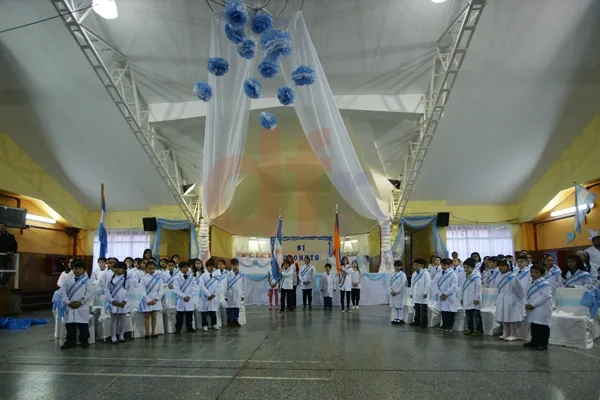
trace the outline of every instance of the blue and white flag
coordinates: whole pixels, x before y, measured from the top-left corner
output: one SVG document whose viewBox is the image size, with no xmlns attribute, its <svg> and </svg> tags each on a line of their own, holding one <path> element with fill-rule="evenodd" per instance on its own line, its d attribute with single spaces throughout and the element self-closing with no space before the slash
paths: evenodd
<svg viewBox="0 0 600 400">
<path fill-rule="evenodd" d="M 575 209 L 574 228 L 577 233 L 581 233 L 581 227 L 585 220 L 585 215 L 589 212 L 591 203 L 592 205 L 596 198 L 595 194 L 589 191 L 580 185 L 576 184 L 575 187 Z"/>
<path fill-rule="evenodd" d="M 98 229 L 98 235 L 100 244 L 99 257 L 106 257 L 108 248 L 107 241 L 106 218 L 106 208 L 104 194 L 104 186 L 105 185 L 101 184 L 101 214 L 100 221 Z"/>
<path fill-rule="evenodd" d="M 272 244 L 271 253 L 272 251 L 271 258 L 272 256 L 271 265 L 272 269 L 271 274 L 274 279 L 279 280 L 280 276 L 279 270 L 282 265 L 283 261 L 282 240 L 282 220 L 281 215 L 278 218 L 278 227 L 276 236 Z"/>
</svg>

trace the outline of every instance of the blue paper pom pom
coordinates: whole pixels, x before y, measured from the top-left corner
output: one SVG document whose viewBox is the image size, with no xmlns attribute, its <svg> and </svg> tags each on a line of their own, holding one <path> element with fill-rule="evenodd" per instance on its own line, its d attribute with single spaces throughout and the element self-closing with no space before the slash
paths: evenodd
<svg viewBox="0 0 600 400">
<path fill-rule="evenodd" d="M 204 82 L 198 81 L 194 86 L 193 92 L 196 97 L 205 102 L 207 102 L 212 98 L 213 92 L 212 94 L 212 89 L 210 85 Z"/>
<path fill-rule="evenodd" d="M 251 27 L 252 31 L 257 34 L 261 34 L 266 31 L 271 29 L 273 24 L 272 21 L 272 17 L 268 14 L 264 12 L 258 12 L 252 20 Z"/>
<path fill-rule="evenodd" d="M 247 59 L 251 59 L 255 56 L 256 50 L 256 43 L 252 40 L 248 39 L 241 41 L 243 42 L 238 45 L 238 54 L 243 58 Z"/>
<path fill-rule="evenodd" d="M 292 105 L 294 102 L 295 97 L 295 93 L 293 89 L 287 86 L 283 86 L 278 88 L 278 99 L 281 104 L 285 106 Z"/>
<path fill-rule="evenodd" d="M 279 71 L 279 68 L 278 63 L 267 59 L 265 59 L 259 64 L 258 68 L 259 72 L 262 77 L 267 79 L 271 79 L 275 77 Z"/>
<path fill-rule="evenodd" d="M 260 115 L 260 123 L 262 127 L 266 129 L 273 130 L 277 126 L 275 117 L 272 113 L 266 112 L 262 112 Z"/>
<path fill-rule="evenodd" d="M 244 28 L 248 21 L 248 16 L 245 3 L 241 0 L 229 0 L 223 10 L 224 18 L 227 24 L 228 24 L 234 28 Z"/>
<path fill-rule="evenodd" d="M 207 65 L 208 71 L 216 76 L 222 76 L 226 74 L 229 70 L 229 64 L 227 60 L 221 57 L 212 57 L 208 59 Z"/>
<path fill-rule="evenodd" d="M 225 24 L 225 31 L 227 38 L 235 44 L 240 44 L 244 40 L 245 34 L 244 30 L 242 29 L 238 29 L 234 28 L 227 24 Z"/>
<path fill-rule="evenodd" d="M 288 55 L 292 52 L 292 41 L 288 32 L 274 29 L 269 30 L 264 32 L 261 37 L 261 45 L 266 58 L 273 60 L 277 60 Z"/>
<path fill-rule="evenodd" d="M 261 95 L 262 87 L 261 83 L 257 80 L 253 78 L 248 78 L 244 83 L 244 91 L 246 95 L 252 99 L 258 99 Z"/>
<path fill-rule="evenodd" d="M 314 83 L 316 79 L 315 71 L 311 66 L 301 65 L 293 71 L 292 76 L 291 75 L 293 81 L 296 86 L 301 86 L 310 85 Z"/>
</svg>

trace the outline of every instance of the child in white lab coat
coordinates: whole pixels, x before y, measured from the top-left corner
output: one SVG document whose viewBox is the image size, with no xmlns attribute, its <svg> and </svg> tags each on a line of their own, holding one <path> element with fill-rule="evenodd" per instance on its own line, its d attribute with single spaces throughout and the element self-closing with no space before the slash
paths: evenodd
<svg viewBox="0 0 600 400">
<path fill-rule="evenodd" d="M 406 274 L 402 270 L 402 262 L 398 260 L 394 262 L 395 273 L 392 275 L 390 283 L 390 306 L 394 309 L 393 318 L 391 322 L 393 324 L 404 324 L 403 315 L 403 311 L 406 285 L 407 281 Z"/>
<path fill-rule="evenodd" d="M 105 257 L 99 257 L 97 260 L 97 267 L 92 269 L 92 273 L 90 278 L 95 286 L 100 284 L 100 276 L 105 270 L 106 272 L 106 261 L 107 261 Z"/>
<path fill-rule="evenodd" d="M 238 260 L 234 258 L 231 262 L 232 271 L 229 272 L 225 271 L 227 274 L 225 299 L 227 303 L 227 327 L 240 327 L 239 320 L 239 312 L 241 307 L 241 303 L 244 299 L 245 293 L 245 275 L 239 271 L 239 264 Z"/>
<path fill-rule="evenodd" d="M 353 260 L 352 264 L 351 281 L 352 285 L 351 290 L 351 298 L 354 311 L 359 309 L 361 286 L 362 274 L 359 268 L 357 260 Z"/>
<path fill-rule="evenodd" d="M 83 261 L 79 260 L 74 260 L 71 264 L 73 275 L 67 276 L 59 289 L 62 302 L 61 308 L 67 331 L 66 341 L 61 348 L 63 350 L 75 347 L 77 339 L 77 330 L 79 330 L 79 338 L 81 346 L 85 348 L 89 346 L 89 329 L 90 301 L 94 291 L 92 282 L 85 271 L 85 265 Z"/>
<path fill-rule="evenodd" d="M 140 311 L 144 312 L 145 333 L 145 339 L 156 338 L 159 336 L 155 334 L 157 321 L 156 313 L 162 311 L 162 298 L 164 294 L 164 286 L 160 273 L 156 271 L 156 265 L 154 261 L 151 260 L 147 262 L 146 268 L 147 274 L 141 279 L 140 284 L 142 291 L 142 299 L 140 303 Z"/>
<path fill-rule="evenodd" d="M 516 260 L 518 268 L 517 274 L 517 278 L 521 284 L 525 293 L 527 292 L 531 283 L 530 268 L 528 257 L 524 255 L 519 255 Z"/>
<path fill-rule="evenodd" d="M 576 255 L 569 255 L 567 258 L 567 268 L 560 277 L 557 287 L 563 286 L 573 288 L 577 287 L 592 290 L 594 281 L 590 273 L 585 270 L 585 266 L 582 259 Z"/>
<path fill-rule="evenodd" d="M 169 260 L 167 264 L 167 271 L 163 272 L 161 275 L 164 283 L 166 287 L 170 288 L 168 289 L 173 289 L 173 286 L 174 282 L 178 275 L 180 275 L 180 271 L 176 269 L 175 268 L 175 263 L 173 260 Z"/>
<path fill-rule="evenodd" d="M 553 256 L 549 254 L 545 254 L 543 257 L 543 262 L 546 268 L 546 274 L 544 275 L 544 279 L 556 287 L 562 286 L 563 279 L 560 275 L 564 272 L 555 264 L 555 260 Z"/>
<path fill-rule="evenodd" d="M 284 260 L 280 269 L 280 288 L 281 306 L 280 313 L 285 313 L 286 301 L 287 299 L 287 303 L 288 311 L 293 311 L 293 306 L 291 302 L 291 298 L 293 295 L 293 285 L 294 277 L 296 274 L 296 270 L 294 265 L 289 263 L 286 257 L 286 260 Z"/>
<path fill-rule="evenodd" d="M 499 284 L 499 280 L 501 279 L 501 274 L 499 270 L 498 265 L 501 260 L 497 256 L 493 256 L 488 259 L 486 266 L 486 272 L 485 276 L 482 275 L 483 282 L 482 283 L 483 286 L 489 288 L 497 288 Z"/>
<path fill-rule="evenodd" d="M 499 338 L 509 341 L 513 341 L 518 340 L 517 333 L 520 324 L 523 319 L 524 309 L 524 292 L 521 284 L 513 272 L 509 262 L 506 260 L 501 260 L 498 267 L 501 275 L 497 285 L 498 293 L 496 307 L 496 320 L 503 325 L 503 334 Z"/>
<path fill-rule="evenodd" d="M 128 304 L 135 289 L 135 279 L 128 273 L 126 264 L 123 262 L 118 262 L 113 265 L 112 274 L 111 272 L 104 288 L 106 300 L 106 307 L 111 315 L 111 339 L 113 344 L 121 343 L 125 343 L 126 315 L 130 310 Z"/>
<path fill-rule="evenodd" d="M 195 306 L 194 301 L 194 297 L 198 292 L 198 287 L 191 273 L 189 273 L 189 267 L 186 261 L 181 261 L 179 264 L 179 270 L 180 272 L 174 280 L 173 285 L 173 290 L 177 296 L 176 308 L 177 312 L 176 317 L 176 327 L 175 334 L 180 334 L 183 326 L 184 317 L 185 317 L 186 329 L 187 331 L 192 333 L 196 331 L 193 326 L 193 313 Z"/>
<path fill-rule="evenodd" d="M 462 287 L 462 296 L 461 303 L 465 311 L 465 317 L 467 324 L 467 328 L 464 332 L 465 335 L 481 336 L 483 333 L 483 328 L 480 310 L 482 299 L 482 290 L 481 275 L 476 269 L 476 261 L 470 258 L 464 261 L 463 266 L 465 273 L 465 280 Z"/>
<path fill-rule="evenodd" d="M 321 291 L 323 295 L 324 310 L 332 310 L 332 302 L 333 294 L 336 289 L 336 285 L 333 274 L 331 272 L 331 264 L 327 263 L 325 265 L 325 272 L 322 273 L 321 278 Z"/>
<path fill-rule="evenodd" d="M 524 344 L 524 347 L 533 348 L 540 350 L 547 350 L 547 347 L 550 334 L 550 329 L 552 318 L 552 296 L 553 288 L 551 284 L 545 280 L 543 276 L 546 272 L 545 267 L 536 265 L 530 268 L 530 274 L 532 279 L 532 283 L 527 292 L 525 309 L 526 309 L 528 321 L 531 323 L 531 341 Z"/>
<path fill-rule="evenodd" d="M 206 270 L 198 281 L 199 290 L 201 297 L 201 305 L 200 309 L 202 318 L 202 330 L 207 332 L 209 323 L 208 320 L 210 318 L 213 329 L 218 330 L 219 328 L 217 324 L 217 312 L 219 308 L 221 287 L 220 282 L 220 276 L 215 271 L 215 265 L 214 261 L 211 257 L 205 264 Z"/>
<path fill-rule="evenodd" d="M 411 294 L 414 306 L 415 318 L 411 325 L 414 326 L 419 326 L 422 328 L 427 328 L 428 321 L 427 317 L 428 311 L 428 296 L 431 290 L 431 279 L 428 271 L 425 267 L 427 263 L 425 259 L 415 259 L 413 262 L 413 267 L 414 271 L 411 280 Z"/>
<path fill-rule="evenodd" d="M 314 281 L 316 277 L 316 271 L 314 266 L 310 262 L 310 258 L 308 255 L 304 257 L 304 265 L 300 270 L 300 281 L 302 289 L 303 309 L 306 309 L 308 303 L 308 308 L 312 310 L 312 296 Z"/>
<path fill-rule="evenodd" d="M 454 270 L 450 266 L 452 262 L 449 258 L 443 258 L 441 262 L 441 267 L 442 273 L 436 283 L 436 295 L 437 300 L 436 307 L 441 313 L 442 325 L 436 330 L 451 333 L 454 325 L 455 314 L 457 310 L 456 297 L 456 292 L 458 284 L 458 278 Z"/>
</svg>

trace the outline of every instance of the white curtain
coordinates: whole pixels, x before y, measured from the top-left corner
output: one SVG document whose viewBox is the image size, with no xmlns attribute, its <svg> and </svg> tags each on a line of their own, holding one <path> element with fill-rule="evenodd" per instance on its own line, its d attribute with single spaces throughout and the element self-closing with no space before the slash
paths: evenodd
<svg viewBox="0 0 600 400">
<path fill-rule="evenodd" d="M 291 74 L 299 65 L 308 65 L 316 70 L 316 82 L 309 86 L 295 87 L 296 97 L 294 105 L 297 115 L 312 149 L 335 187 L 347 202 L 357 213 L 366 218 L 379 221 L 389 220 L 388 204 L 378 199 L 363 170 L 331 90 L 306 26 L 302 13 L 300 11 L 288 27 L 293 43 L 293 52 L 281 62 L 282 70 L 287 86 L 294 87 Z"/>
<path fill-rule="evenodd" d="M 127 257 L 141 258 L 145 249 L 150 248 L 150 234 L 140 229 L 107 229 L 107 236 L 108 250 L 107 257 L 115 257 L 122 261 Z M 94 245 L 93 250 L 94 260 L 98 259 L 100 252 L 100 244 L 97 230 L 94 231 Z"/>
<path fill-rule="evenodd" d="M 459 254 L 459 258 L 463 260 L 469 257 L 471 253 L 476 252 L 480 253 L 481 257 L 489 256 L 514 254 L 514 248 L 512 234 L 512 228 L 510 224 L 464 224 L 460 225 L 450 225 L 447 229 L 447 248 L 449 252 L 455 251 Z"/>
<path fill-rule="evenodd" d="M 234 253 L 236 257 L 249 258 L 270 258 L 271 256 L 270 238 L 264 237 L 246 237 L 234 236 Z"/>
<path fill-rule="evenodd" d="M 202 187 L 202 197 L 203 217 L 209 225 L 213 219 L 224 213 L 232 201 L 237 183 L 245 145 L 250 109 L 250 100 L 243 91 L 243 84 L 245 80 L 253 75 L 255 71 L 255 59 L 247 60 L 238 55 L 236 45 L 228 40 L 224 32 L 224 22 L 217 17 L 213 16 L 211 32 L 210 49 L 210 57 L 222 57 L 229 61 L 230 70 L 225 76 L 219 77 L 209 74 L 209 82 L 213 91 L 213 96 L 208 105 L 205 128 L 205 134 L 203 154 Z"/>
<path fill-rule="evenodd" d="M 359 234 L 355 235 L 342 236 L 341 239 L 342 255 L 348 257 L 369 255 L 369 239 L 368 234 Z"/>
</svg>

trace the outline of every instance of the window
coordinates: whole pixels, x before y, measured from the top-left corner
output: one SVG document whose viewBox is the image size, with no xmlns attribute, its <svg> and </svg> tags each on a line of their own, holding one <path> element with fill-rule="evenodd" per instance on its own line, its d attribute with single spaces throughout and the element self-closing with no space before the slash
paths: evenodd
<svg viewBox="0 0 600 400">
<path fill-rule="evenodd" d="M 234 236 L 233 247 L 234 245 L 234 253 L 236 257 L 265 258 L 270 258 L 271 256 L 270 238 L 256 237 L 244 237 Z"/>
<path fill-rule="evenodd" d="M 108 249 L 107 256 L 111 257 L 115 257 L 122 261 L 127 257 L 141 258 L 144 250 L 150 247 L 150 234 L 140 229 L 107 229 L 107 239 Z M 99 257 L 100 245 L 97 229 L 94 233 L 94 261 Z"/>
<path fill-rule="evenodd" d="M 513 240 L 512 235 L 512 229 L 510 224 L 480 224 L 476 225 L 450 225 L 447 229 L 447 248 L 450 254 L 455 250 L 463 261 L 469 257 L 471 253 L 476 252 L 480 253 L 481 257 L 489 256 L 514 254 Z"/>
</svg>

